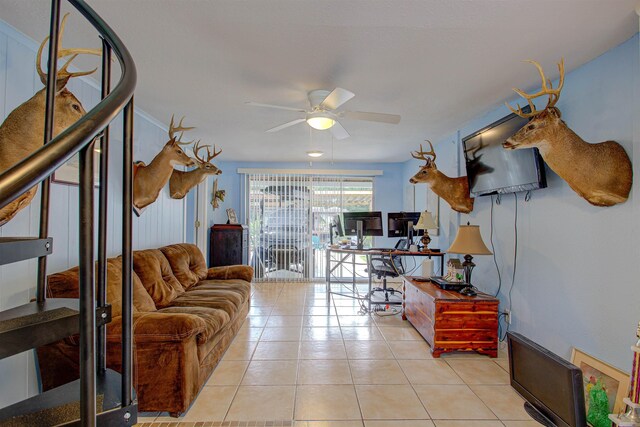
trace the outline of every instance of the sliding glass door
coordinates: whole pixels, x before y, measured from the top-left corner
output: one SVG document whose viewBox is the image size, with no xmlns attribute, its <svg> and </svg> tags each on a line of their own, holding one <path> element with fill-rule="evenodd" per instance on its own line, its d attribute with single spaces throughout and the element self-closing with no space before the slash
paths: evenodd
<svg viewBox="0 0 640 427">
<path fill-rule="evenodd" d="M 334 177 L 297 174 L 248 174 L 245 188 L 248 213 L 251 264 L 254 268 L 256 279 L 266 281 L 302 281 L 324 278 L 324 248 L 329 239 L 329 226 L 335 215 L 345 211 L 369 211 L 373 205 L 373 179 L 366 177 Z"/>
</svg>

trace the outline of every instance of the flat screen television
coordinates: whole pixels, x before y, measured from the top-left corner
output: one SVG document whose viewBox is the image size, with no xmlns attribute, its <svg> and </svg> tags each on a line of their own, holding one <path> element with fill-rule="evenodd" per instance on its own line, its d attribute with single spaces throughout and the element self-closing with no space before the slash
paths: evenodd
<svg viewBox="0 0 640 427">
<path fill-rule="evenodd" d="M 523 118 L 515 114 L 511 114 L 466 137 L 462 140 L 466 163 L 467 177 L 469 181 L 470 194 L 475 197 L 486 195 L 518 192 L 546 188 L 546 180 L 543 160 L 536 148 L 511 150 L 507 150 L 502 147 L 503 142 L 528 123 L 528 119 Z M 526 113 L 529 107 L 523 109 Z"/>
<path fill-rule="evenodd" d="M 551 427 L 583 427 L 587 426 L 584 396 L 582 371 L 576 366 L 563 359 L 520 334 L 508 332 L 508 342 L 511 386 L 526 400 L 525 409 L 535 420 L 544 425 Z"/>
<path fill-rule="evenodd" d="M 372 212 L 344 212 L 343 215 L 345 236 L 353 236 L 357 235 L 357 222 L 362 220 L 363 226 L 363 236 L 383 236 L 382 212 L 378 211 L 374 211 Z"/>
<path fill-rule="evenodd" d="M 391 238 L 398 237 L 408 237 L 408 223 L 411 222 L 415 226 L 418 222 L 421 212 L 396 212 L 394 213 L 388 213 L 387 217 L 388 221 L 387 236 Z M 413 230 L 412 236 L 421 236 L 424 234 L 424 230 Z"/>
</svg>

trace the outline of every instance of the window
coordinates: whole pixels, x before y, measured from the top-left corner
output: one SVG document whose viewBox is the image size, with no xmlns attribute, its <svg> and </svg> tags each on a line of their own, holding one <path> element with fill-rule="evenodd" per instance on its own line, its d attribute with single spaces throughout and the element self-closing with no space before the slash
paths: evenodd
<svg viewBox="0 0 640 427">
<path fill-rule="evenodd" d="M 325 270 L 324 246 L 329 242 L 329 225 L 335 215 L 345 211 L 370 211 L 373 206 L 373 179 L 369 177 L 335 177 L 292 174 L 248 174 L 246 187 L 249 224 L 251 265 L 254 267 L 256 280 L 298 281 L 324 278 Z"/>
</svg>

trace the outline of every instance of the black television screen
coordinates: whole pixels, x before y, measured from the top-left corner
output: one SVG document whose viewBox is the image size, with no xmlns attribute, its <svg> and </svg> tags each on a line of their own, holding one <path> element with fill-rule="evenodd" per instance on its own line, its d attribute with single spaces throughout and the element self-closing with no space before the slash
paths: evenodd
<svg viewBox="0 0 640 427">
<path fill-rule="evenodd" d="M 508 193 L 533 190 L 547 187 L 543 161 L 536 148 L 509 150 L 502 148 L 503 142 L 528 123 L 528 119 L 523 118 L 515 114 L 511 114 L 462 139 L 465 156 L 467 175 L 469 182 L 470 193 L 473 197 L 501 193 Z M 528 106 L 523 110 L 527 111 Z"/>
<path fill-rule="evenodd" d="M 388 213 L 388 232 L 387 237 L 393 238 L 394 237 L 406 237 L 408 234 L 408 223 L 412 222 L 415 227 L 418 222 L 421 212 L 398 212 L 396 213 Z M 424 230 L 413 230 L 413 236 L 421 236 L 424 234 Z"/>
<path fill-rule="evenodd" d="M 508 332 L 508 341 L 511 385 L 526 401 L 525 408 L 529 414 L 542 424 L 563 427 L 583 427 L 587 426 L 584 396 L 582 372 L 578 367 L 563 359 L 520 334 Z M 547 423 L 539 414 L 548 419 Z"/>
<path fill-rule="evenodd" d="M 343 215 L 345 236 L 355 236 L 357 233 L 357 222 L 362 220 L 363 226 L 363 236 L 383 236 L 382 212 L 378 211 L 374 211 L 372 212 L 344 212 Z"/>
</svg>

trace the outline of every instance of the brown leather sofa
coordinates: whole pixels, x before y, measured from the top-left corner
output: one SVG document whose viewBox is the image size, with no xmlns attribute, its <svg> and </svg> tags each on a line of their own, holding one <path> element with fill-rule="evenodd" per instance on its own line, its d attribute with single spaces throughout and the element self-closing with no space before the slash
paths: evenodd
<svg viewBox="0 0 640 427">
<path fill-rule="evenodd" d="M 207 268 L 202 254 L 194 244 L 176 244 L 156 249 L 134 251 L 133 260 L 134 267 L 133 284 L 134 386 L 137 394 L 140 411 L 165 411 L 177 416 L 187 410 L 230 344 L 248 314 L 253 270 L 248 266 L 235 266 Z M 44 391 L 79 378 L 79 351 L 77 337 L 70 337 L 38 349 L 38 359 Z M 119 257 L 108 260 L 107 300 L 112 306 L 112 321 L 107 327 L 107 366 L 120 372 L 121 363 L 121 261 Z M 78 298 L 78 267 L 48 276 L 48 296 L 59 298 Z"/>
</svg>

